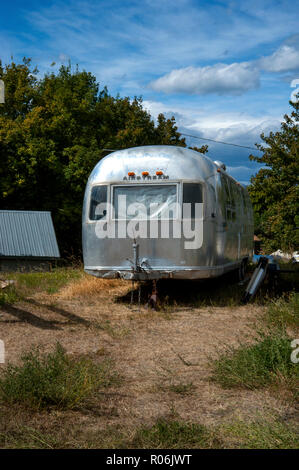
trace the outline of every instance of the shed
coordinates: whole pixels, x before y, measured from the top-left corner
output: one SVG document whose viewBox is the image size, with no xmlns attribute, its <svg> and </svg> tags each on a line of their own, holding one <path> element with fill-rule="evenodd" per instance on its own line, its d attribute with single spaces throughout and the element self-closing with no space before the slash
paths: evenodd
<svg viewBox="0 0 299 470">
<path fill-rule="evenodd" d="M 60 255 L 52 220 L 51 213 L 47 211 L 26 211 L 0 210 L 0 271 L 13 271 L 48 270 L 53 262 L 59 259 Z"/>
</svg>

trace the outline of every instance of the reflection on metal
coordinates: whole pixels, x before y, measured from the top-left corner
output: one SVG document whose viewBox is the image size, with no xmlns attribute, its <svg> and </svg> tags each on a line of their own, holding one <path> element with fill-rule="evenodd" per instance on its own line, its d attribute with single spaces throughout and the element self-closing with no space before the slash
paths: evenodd
<svg viewBox="0 0 299 470">
<path fill-rule="evenodd" d="M 253 274 L 245 291 L 242 301 L 243 303 L 247 303 L 254 298 L 257 292 L 265 278 L 267 271 L 268 267 L 269 259 L 265 257 L 261 257 L 256 268 L 253 273 Z"/>
<path fill-rule="evenodd" d="M 172 146 L 143 146 L 114 152 L 99 161 L 92 172 L 87 183 L 83 205 L 82 224 L 84 267 L 86 272 L 97 277 L 112 278 L 121 278 L 131 280 L 155 280 L 163 278 L 186 279 L 195 279 L 215 277 L 239 267 L 243 260 L 251 258 L 253 250 L 253 219 L 252 208 L 247 190 L 233 179 L 222 167 L 216 164 L 206 156 L 190 149 Z M 143 197 L 145 207 L 152 196 L 155 203 L 159 192 L 162 204 L 168 205 L 176 199 L 179 210 L 174 213 L 172 219 L 176 223 L 170 226 L 169 237 L 162 238 L 163 221 L 159 213 L 154 216 L 158 237 L 150 237 L 150 231 L 146 237 L 134 236 L 135 240 L 125 231 L 125 235 L 120 237 L 117 229 L 115 238 L 98 238 L 96 231 L 98 220 L 90 220 L 91 193 L 93 188 L 102 185 L 107 186 L 107 202 L 112 204 L 114 191 L 118 194 L 134 194 L 136 198 Z M 203 241 L 200 248 L 185 249 L 185 237 L 175 238 L 174 233 L 175 226 L 183 227 L 182 209 L 185 185 L 190 183 L 198 185 L 202 190 L 203 213 L 200 219 L 202 223 Z M 107 211 L 106 221 L 108 230 L 115 222 L 112 212 Z M 122 221 L 126 228 L 132 219 Z M 159 191 L 152 191 L 153 186 L 159 188 Z M 125 176 L 133 172 L 135 177 Z M 168 179 L 158 178 L 166 174 Z M 149 175 L 141 176 L 146 171 Z"/>
</svg>

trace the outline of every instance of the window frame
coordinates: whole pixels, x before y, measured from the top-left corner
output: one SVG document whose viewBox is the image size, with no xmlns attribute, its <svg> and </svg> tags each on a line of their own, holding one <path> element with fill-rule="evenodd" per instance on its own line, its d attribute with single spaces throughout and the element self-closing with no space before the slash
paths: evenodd
<svg viewBox="0 0 299 470">
<path fill-rule="evenodd" d="M 92 191 L 94 187 L 102 186 L 106 186 L 107 188 L 107 194 L 106 203 L 110 202 L 109 201 L 110 195 L 110 184 L 106 182 L 103 182 L 99 183 L 95 183 L 90 186 L 90 188 L 88 198 L 88 202 L 86 206 L 87 215 L 87 219 L 88 223 L 95 223 L 103 219 L 92 219 L 90 218 L 90 214 L 92 198 Z M 109 216 L 108 212 L 107 215 Z"/>
<path fill-rule="evenodd" d="M 202 202 L 203 206 L 203 217 L 206 217 L 206 211 L 205 196 L 205 192 L 207 184 L 205 181 L 191 180 L 183 180 L 181 186 L 181 201 L 180 205 L 181 213 L 181 220 L 183 220 L 183 214 L 182 209 L 183 211 L 183 206 L 184 200 L 183 202 L 184 190 L 184 184 L 196 184 L 201 185 Z"/>
<path fill-rule="evenodd" d="M 133 219 L 119 219 L 115 217 L 113 202 L 114 204 L 114 187 L 134 187 L 157 186 L 176 186 L 176 202 L 179 206 L 178 214 L 175 215 L 177 216 L 172 218 L 144 219 L 137 219 L 143 221 L 155 220 L 156 221 L 166 221 L 181 220 L 181 214 L 182 210 L 180 190 L 179 185 L 180 187 L 180 182 L 176 181 L 169 181 L 161 183 L 162 182 L 156 182 L 148 181 L 150 182 L 134 183 L 127 183 L 129 182 L 121 183 L 111 183 L 110 188 L 110 193 L 109 197 L 110 205 L 110 220 L 118 222 L 119 221 L 123 221 L 128 222 Z"/>
</svg>

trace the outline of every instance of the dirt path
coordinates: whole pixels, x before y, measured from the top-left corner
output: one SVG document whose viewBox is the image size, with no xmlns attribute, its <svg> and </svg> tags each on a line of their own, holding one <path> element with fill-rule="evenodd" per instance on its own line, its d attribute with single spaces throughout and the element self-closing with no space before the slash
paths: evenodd
<svg viewBox="0 0 299 470">
<path fill-rule="evenodd" d="M 56 295 L 37 295 L 12 306 L 4 307 L 0 310 L 0 338 L 4 341 L 7 361 L 17 363 L 22 353 L 33 345 L 42 344 L 49 352 L 58 340 L 70 354 L 89 354 L 99 358 L 103 356 L 112 357 L 116 369 L 122 378 L 121 386 L 108 398 L 110 408 L 118 411 L 100 417 L 100 425 L 115 424 L 137 425 L 152 424 L 158 417 L 174 415 L 182 419 L 209 424 L 239 416 L 248 417 L 271 410 L 283 417 L 294 413 L 293 407 L 284 400 L 264 390 L 224 390 L 209 379 L 211 374 L 210 363 L 212 357 L 228 345 L 235 345 L 240 341 L 250 341 L 251 327 L 262 312 L 262 307 L 228 307 L 176 309 L 165 313 L 148 311 L 143 308 L 139 310 L 124 303 L 117 303 L 103 292 L 92 304 L 90 299 L 62 294 Z M 99 425 L 99 420 L 93 416 L 90 420 L 90 425 Z"/>
</svg>

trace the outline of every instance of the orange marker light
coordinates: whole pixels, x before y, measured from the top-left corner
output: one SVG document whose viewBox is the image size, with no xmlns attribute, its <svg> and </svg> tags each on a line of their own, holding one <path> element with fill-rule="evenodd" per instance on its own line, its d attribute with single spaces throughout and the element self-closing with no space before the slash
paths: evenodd
<svg viewBox="0 0 299 470">
<path fill-rule="evenodd" d="M 149 172 L 147 171 L 143 171 L 142 174 L 142 176 L 148 176 L 149 174 Z"/>
<path fill-rule="evenodd" d="M 135 176 L 135 172 L 128 172 L 128 176 Z"/>
<path fill-rule="evenodd" d="M 163 171 L 156 171 L 156 175 L 159 176 L 163 175 Z"/>
</svg>

